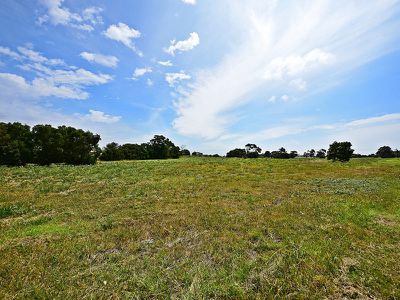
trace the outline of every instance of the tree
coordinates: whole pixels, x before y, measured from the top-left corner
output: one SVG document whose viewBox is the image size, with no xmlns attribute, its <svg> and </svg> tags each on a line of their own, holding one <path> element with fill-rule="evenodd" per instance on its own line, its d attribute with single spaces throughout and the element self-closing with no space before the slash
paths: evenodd
<svg viewBox="0 0 400 300">
<path fill-rule="evenodd" d="M 249 144 L 251 143 L 245 145 L 246 158 L 257 158 L 261 152 L 262 151 L 261 148 L 254 144 Z"/>
<path fill-rule="evenodd" d="M 264 156 L 266 158 L 270 158 L 271 156 L 271 152 L 269 151 L 265 151 Z"/>
<path fill-rule="evenodd" d="M 37 125 L 32 128 L 33 144 L 33 152 L 34 160 L 37 164 L 42 165 L 49 165 L 52 163 L 59 163 L 63 162 L 63 137 L 61 133 L 55 128 L 50 125 Z"/>
<path fill-rule="evenodd" d="M 287 152 L 285 148 L 281 147 L 278 151 L 272 151 L 271 156 L 272 158 L 283 159 L 288 159 L 290 158 L 290 154 L 288 153 Z"/>
<path fill-rule="evenodd" d="M 309 150 L 305 152 L 304 152 L 303 156 L 306 157 L 311 157 L 311 158 L 315 156 L 315 151 L 316 150 L 312 149 L 310 150 Z"/>
<path fill-rule="evenodd" d="M 94 164 L 99 156 L 101 152 L 98 143 L 100 140 L 100 136 L 87 131 L 86 132 L 80 129 L 76 129 L 72 127 L 61 126 L 57 128 L 59 133 L 62 137 L 62 162 L 69 164 L 77 165 L 88 164 Z"/>
<path fill-rule="evenodd" d="M 190 156 L 191 153 L 190 152 L 188 149 L 183 149 L 180 151 L 180 155 L 183 156 Z"/>
<path fill-rule="evenodd" d="M 117 143 L 113 142 L 108 144 L 107 144 L 103 150 L 100 156 L 100 160 L 107 161 L 113 161 L 125 159 L 123 153 L 120 148 L 120 147 Z"/>
<path fill-rule="evenodd" d="M 237 148 L 236 149 L 230 150 L 226 155 L 226 157 L 235 157 L 242 158 L 246 157 L 246 151 L 245 149 Z"/>
<path fill-rule="evenodd" d="M 150 141 L 148 144 L 148 148 L 150 159 L 154 159 L 180 158 L 179 157 L 180 150 L 179 147 L 174 145 L 169 139 L 161 135 L 155 135 Z"/>
<path fill-rule="evenodd" d="M 376 156 L 383 158 L 391 158 L 396 156 L 394 151 L 388 146 L 381 146 L 376 153 Z"/>
<path fill-rule="evenodd" d="M 149 159 L 148 146 L 147 144 L 130 144 L 128 143 L 121 146 L 120 145 L 120 150 L 122 153 L 123 159 L 130 160 L 142 160 Z"/>
<path fill-rule="evenodd" d="M 325 149 L 321 149 L 317 151 L 316 156 L 318 158 L 322 158 L 323 160 L 326 156 L 326 151 Z"/>
<path fill-rule="evenodd" d="M 32 136 L 29 125 L 23 125 L 20 123 L 14 122 L 16 123 L 0 123 L 0 165 L 19 166 L 27 164 L 33 162 L 32 155 Z"/>
<path fill-rule="evenodd" d="M 338 160 L 342 162 L 349 161 L 354 151 L 351 147 L 353 145 L 349 142 L 338 142 L 334 141 L 329 147 L 327 154 L 327 159 L 335 161 Z"/>
<path fill-rule="evenodd" d="M 204 154 L 200 152 L 194 151 L 193 153 L 192 151 L 192 156 L 195 156 L 200 157 L 204 156 Z"/>
<path fill-rule="evenodd" d="M 298 152 L 296 151 L 291 151 L 289 155 L 290 158 L 294 158 L 298 156 Z"/>
</svg>

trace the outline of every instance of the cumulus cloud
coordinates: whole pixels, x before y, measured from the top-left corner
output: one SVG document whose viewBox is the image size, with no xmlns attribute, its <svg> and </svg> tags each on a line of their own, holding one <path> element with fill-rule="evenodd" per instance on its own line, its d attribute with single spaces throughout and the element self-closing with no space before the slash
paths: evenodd
<svg viewBox="0 0 400 300">
<path fill-rule="evenodd" d="M 308 94 L 328 87 L 334 82 L 342 80 L 344 74 L 368 62 L 397 48 L 395 41 L 400 24 L 395 17 L 398 12 L 395 1 L 368 2 L 361 5 L 356 1 L 325 1 L 311 4 L 301 1 L 295 5 L 289 5 L 285 2 L 273 1 L 254 1 L 245 2 L 235 1 L 230 10 L 224 11 L 235 23 L 227 24 L 226 28 L 240 28 L 240 35 L 231 35 L 236 39 L 231 42 L 237 45 L 215 65 L 199 71 L 195 74 L 190 86 L 174 100 L 177 116 L 172 124 L 179 134 L 209 139 L 215 139 L 226 134 L 229 127 L 235 124 L 237 119 L 234 110 L 256 99 L 261 95 L 281 95 L 294 92 L 299 93 L 304 98 Z M 167 51 L 171 54 L 175 53 L 178 43 L 174 42 Z M 225 0 L 225 6 L 231 3 Z"/>
<path fill-rule="evenodd" d="M 103 113 L 105 112 L 94 110 L 89 110 L 89 114 L 85 115 L 84 118 L 94 122 L 105 123 L 109 123 L 107 124 L 119 122 L 121 118 L 121 116 L 114 116 Z"/>
<path fill-rule="evenodd" d="M 166 73 L 165 75 L 165 79 L 171 87 L 176 85 L 175 84 L 179 81 L 192 79 L 191 78 L 191 76 L 182 71 L 178 73 Z"/>
<path fill-rule="evenodd" d="M 137 68 L 135 69 L 133 74 L 132 77 L 133 80 L 137 80 L 138 78 L 143 76 L 148 73 L 151 73 L 152 71 L 153 70 L 149 67 L 144 67 L 146 68 Z"/>
<path fill-rule="evenodd" d="M 159 64 L 163 66 L 168 67 L 173 66 L 173 63 L 169 60 L 165 61 L 158 61 L 158 65 Z"/>
<path fill-rule="evenodd" d="M 87 99 L 90 95 L 84 90 L 85 87 L 104 84 L 112 80 L 114 78 L 107 74 L 97 74 L 84 69 L 66 65 L 64 61 L 59 59 L 50 59 L 35 51 L 24 47 L 17 47 L 20 53 L 19 58 L 24 63 L 18 66 L 24 70 L 34 73 L 34 78 L 30 81 L 21 76 L 10 73 L 1 73 L 0 87 L 3 91 L 3 98 L 6 93 L 10 96 L 18 94 L 22 97 L 27 98 L 36 98 L 52 96 L 67 99 Z"/>
<path fill-rule="evenodd" d="M 119 42 L 123 44 L 127 47 L 136 52 L 139 56 L 143 56 L 142 52 L 136 49 L 133 40 L 138 38 L 142 35 L 141 34 L 137 29 L 131 28 L 127 25 L 123 23 L 119 22 L 121 23 L 110 25 L 107 30 L 102 33 L 108 38 Z"/>
<path fill-rule="evenodd" d="M 38 18 L 38 24 L 50 23 L 53 25 L 62 25 L 86 31 L 90 31 L 95 30 L 93 26 L 99 23 L 102 23 L 102 18 L 100 14 L 102 12 L 102 8 L 96 7 L 91 7 L 84 9 L 81 14 L 71 12 L 67 7 L 63 6 L 64 0 L 40 0 L 41 4 L 47 9 L 47 13 L 43 15 Z"/>
<path fill-rule="evenodd" d="M 85 52 L 81 52 L 80 55 L 82 58 L 90 62 L 95 63 L 108 67 L 115 68 L 117 65 L 119 61 L 117 57 L 113 56 L 109 56 L 100 54 Z"/>
<path fill-rule="evenodd" d="M 195 32 L 191 32 L 189 37 L 188 39 L 180 41 L 172 40 L 169 47 L 165 49 L 165 52 L 169 53 L 171 55 L 175 55 L 175 52 L 182 52 L 191 50 L 195 47 L 199 45 L 200 41 L 199 35 Z"/>
</svg>

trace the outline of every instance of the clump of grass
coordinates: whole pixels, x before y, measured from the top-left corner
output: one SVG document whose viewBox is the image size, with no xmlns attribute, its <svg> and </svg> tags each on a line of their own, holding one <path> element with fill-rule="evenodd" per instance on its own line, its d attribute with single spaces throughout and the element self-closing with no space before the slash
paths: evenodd
<svg viewBox="0 0 400 300">
<path fill-rule="evenodd" d="M 10 205 L 4 205 L 0 206 L 0 219 L 17 216 L 23 215 L 29 211 L 29 208 L 26 207 L 20 204 L 14 204 Z"/>
</svg>

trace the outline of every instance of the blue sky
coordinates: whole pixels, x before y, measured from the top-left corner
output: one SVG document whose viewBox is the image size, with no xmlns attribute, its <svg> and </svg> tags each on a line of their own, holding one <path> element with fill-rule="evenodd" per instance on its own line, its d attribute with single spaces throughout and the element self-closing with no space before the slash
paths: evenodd
<svg viewBox="0 0 400 300">
<path fill-rule="evenodd" d="M 301 152 L 311 148 L 326 148 L 333 140 L 350 140 L 357 152 L 371 153 L 384 144 L 400 149 L 400 2 L 391 0 L 361 2 L 353 1 L 201 0 L 92 1 L 64 0 L 1 0 L 0 8 L 0 121 L 18 121 L 32 125 L 42 123 L 57 125 L 66 124 L 100 133 L 103 144 L 113 141 L 120 143 L 148 141 L 154 134 L 164 134 L 176 143 L 195 151 L 224 154 L 230 149 L 254 142 L 265 150 L 274 150 L 281 147 Z"/>
</svg>

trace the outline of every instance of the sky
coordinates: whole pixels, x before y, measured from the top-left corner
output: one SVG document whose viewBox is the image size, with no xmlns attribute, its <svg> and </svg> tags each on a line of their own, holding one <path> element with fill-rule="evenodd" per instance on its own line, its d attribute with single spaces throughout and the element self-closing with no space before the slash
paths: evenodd
<svg viewBox="0 0 400 300">
<path fill-rule="evenodd" d="M 332 141 L 350 141 L 357 153 L 372 154 L 383 144 L 400 149 L 400 1 L 392 0 L 369 1 L 335 0 L 312 1 L 304 0 L 125 0 L 102 1 L 64 0 L 1 0 L 0 5 L 0 121 L 73 126 L 101 134 L 101 146 L 114 141 L 121 144 L 147 142 L 154 134 L 163 134 L 179 146 L 209 154 L 224 154 L 231 149 L 253 142 L 265 150 L 275 150 L 281 147 L 301 153 L 309 149 L 327 148 Z"/>
</svg>

